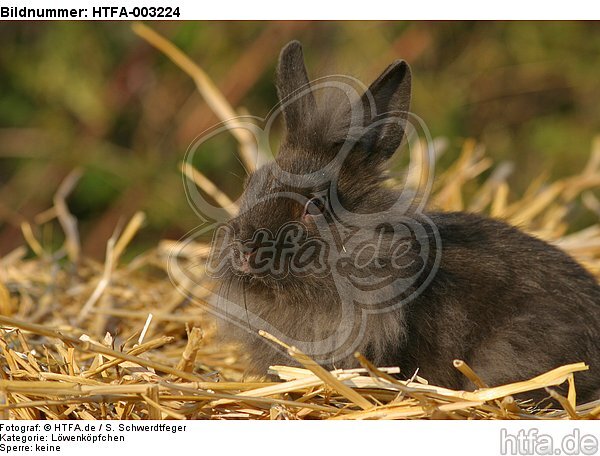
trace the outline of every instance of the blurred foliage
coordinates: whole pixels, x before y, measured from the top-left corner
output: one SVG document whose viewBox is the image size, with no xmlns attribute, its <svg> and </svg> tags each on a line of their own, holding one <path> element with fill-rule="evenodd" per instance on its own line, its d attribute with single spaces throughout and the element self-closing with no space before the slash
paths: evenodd
<svg viewBox="0 0 600 456">
<path fill-rule="evenodd" d="M 315 77 L 334 72 L 349 73 L 369 84 L 393 59 L 404 58 L 413 66 L 413 111 L 425 121 L 434 137 L 448 137 L 449 148 L 442 158 L 442 165 L 455 159 L 466 137 L 477 139 L 494 159 L 514 161 L 516 171 L 509 182 L 516 193 L 545 170 L 554 178 L 579 171 L 586 162 L 593 136 L 599 132 L 600 111 L 599 76 L 600 34 L 596 23 L 546 22 L 450 22 L 446 23 L 306 22 L 175 22 L 150 24 L 204 68 L 233 106 L 263 117 L 277 101 L 273 81 L 274 66 L 281 46 L 294 37 L 303 42 L 310 74 Z M 20 222 L 32 219 L 51 205 L 55 189 L 72 168 L 82 166 L 85 174 L 68 203 L 79 220 L 85 252 L 101 258 L 108 238 L 119 222 L 141 208 L 148 214 L 148 225 L 138 243 L 139 249 L 163 237 L 178 238 L 199 223 L 185 198 L 178 166 L 193 138 L 218 121 L 197 92 L 193 82 L 166 58 L 133 34 L 127 23 L 58 22 L 41 24 L 3 23 L 0 34 L 0 255 L 21 244 Z M 196 166 L 232 196 L 239 194 L 245 172 L 237 160 L 235 144 L 229 137 L 212 141 Z M 43 241 L 53 243 L 52 232 Z"/>
</svg>

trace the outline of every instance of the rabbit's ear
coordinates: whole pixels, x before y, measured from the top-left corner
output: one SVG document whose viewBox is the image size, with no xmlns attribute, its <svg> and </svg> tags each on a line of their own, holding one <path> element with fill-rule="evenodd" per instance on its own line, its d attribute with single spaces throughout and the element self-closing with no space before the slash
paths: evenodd
<svg viewBox="0 0 600 456">
<path fill-rule="evenodd" d="M 277 86 L 279 98 L 282 103 L 282 109 L 286 126 L 288 132 L 288 136 L 299 132 L 303 124 L 303 120 L 312 115 L 316 109 L 316 103 L 314 95 L 310 89 L 310 84 L 305 66 L 301 44 L 297 41 L 291 41 L 282 50 L 280 54 L 277 70 Z"/>
<path fill-rule="evenodd" d="M 411 69 L 405 61 L 400 60 L 391 64 L 371 85 L 362 98 L 366 126 L 368 130 L 360 141 L 371 157 L 381 160 L 388 160 L 400 145 L 405 134 L 411 95 Z"/>
</svg>

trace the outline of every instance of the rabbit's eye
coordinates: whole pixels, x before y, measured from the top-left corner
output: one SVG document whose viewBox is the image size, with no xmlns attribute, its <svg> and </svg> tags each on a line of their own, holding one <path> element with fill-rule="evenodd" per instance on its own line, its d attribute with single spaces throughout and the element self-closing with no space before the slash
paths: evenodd
<svg viewBox="0 0 600 456">
<path fill-rule="evenodd" d="M 304 216 L 308 215 L 313 216 L 320 215 L 324 213 L 326 209 L 325 203 L 323 199 L 319 197 L 312 197 L 306 204 L 304 210 Z"/>
</svg>

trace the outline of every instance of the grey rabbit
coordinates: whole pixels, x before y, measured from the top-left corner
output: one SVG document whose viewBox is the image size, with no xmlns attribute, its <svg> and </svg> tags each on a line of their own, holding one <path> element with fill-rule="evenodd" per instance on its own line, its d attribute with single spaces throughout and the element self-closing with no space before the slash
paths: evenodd
<svg viewBox="0 0 600 456">
<path fill-rule="evenodd" d="M 296 364 L 280 346 L 258 335 L 259 328 L 308 353 L 328 369 L 358 367 L 354 353 L 358 351 L 379 366 L 399 366 L 404 379 L 416 372 L 433 384 L 456 389 L 471 389 L 475 386 L 453 367 L 453 359 L 463 359 L 490 386 L 527 379 L 565 364 L 583 361 L 591 368 L 575 375 L 579 401 L 597 400 L 600 388 L 600 288 L 594 277 L 563 251 L 502 221 L 464 212 L 430 212 L 418 209 L 414 199 L 406 203 L 405 192 L 387 185 L 386 164 L 405 139 L 411 91 L 411 70 L 403 60 L 392 63 L 365 91 L 354 98 L 334 84 L 328 94 L 320 94 L 319 80 L 309 83 L 300 43 L 292 41 L 282 49 L 277 68 L 277 87 L 286 133 L 275 159 L 248 176 L 238 213 L 215 239 L 213 258 L 225 259 L 219 274 L 220 290 L 217 303 L 222 338 L 238 342 L 247 354 L 250 372 L 266 375 L 270 364 Z M 545 390 L 528 396 L 536 400 L 545 397 Z"/>
</svg>

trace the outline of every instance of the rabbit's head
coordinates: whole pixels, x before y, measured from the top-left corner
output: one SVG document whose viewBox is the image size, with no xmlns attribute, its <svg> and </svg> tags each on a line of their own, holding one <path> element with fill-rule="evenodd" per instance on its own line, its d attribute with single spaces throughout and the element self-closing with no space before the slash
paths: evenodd
<svg viewBox="0 0 600 456">
<path fill-rule="evenodd" d="M 410 100 L 411 72 L 405 61 L 395 61 L 362 93 L 357 93 L 350 85 L 325 79 L 309 82 L 300 43 L 293 41 L 282 49 L 277 70 L 277 87 L 280 100 L 279 108 L 285 122 L 285 136 L 275 160 L 263 166 L 248 177 L 241 201 L 240 213 L 228 223 L 233 233 L 231 271 L 240 276 L 264 282 L 272 279 L 293 280 L 304 274 L 327 274 L 327 256 L 340 247 L 339 233 L 340 219 L 346 228 L 363 228 L 370 214 L 382 213 L 397 200 L 397 194 L 382 184 L 385 180 L 384 165 L 400 145 L 404 136 Z"/>
</svg>

